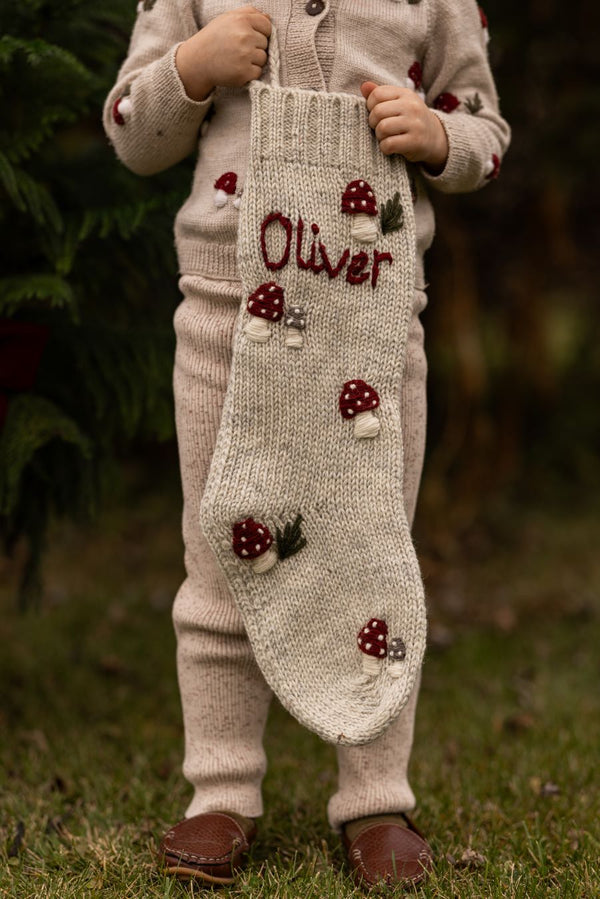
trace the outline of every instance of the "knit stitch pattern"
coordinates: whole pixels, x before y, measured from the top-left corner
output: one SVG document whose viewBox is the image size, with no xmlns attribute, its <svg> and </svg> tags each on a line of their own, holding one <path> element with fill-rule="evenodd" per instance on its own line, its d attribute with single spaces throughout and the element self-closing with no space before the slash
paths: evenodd
<svg viewBox="0 0 600 899">
<path fill-rule="evenodd" d="M 252 111 L 249 165 L 240 210 L 238 265 L 246 296 L 275 276 L 288 302 L 308 310 L 308 323 L 301 348 L 286 346 L 284 321 L 272 323 L 270 339 L 257 343 L 244 330 L 251 315 L 242 303 L 233 339 L 233 364 L 217 442 L 200 509 L 200 525 L 234 594 L 259 667 L 289 713 L 326 740 L 345 745 L 367 744 L 384 732 L 405 706 L 419 672 L 425 648 L 426 622 L 423 585 L 404 509 L 402 435 L 398 398 L 415 283 L 415 221 L 404 158 L 383 155 L 369 126 L 365 100 L 358 96 L 281 87 L 277 82 L 276 40 L 272 34 L 269 49 L 271 83 L 249 83 Z M 299 551 L 259 574 L 232 550 L 233 527 L 249 517 L 281 531 L 300 514 L 305 542 Z M 341 197 L 352 180 L 365 180 L 382 202 L 398 193 L 405 213 L 402 227 L 365 244 L 352 236 L 352 217 L 341 212 Z M 390 676 L 388 659 L 375 677 L 364 675 L 356 634 L 372 618 L 385 620 L 391 638 L 401 638 L 406 646 L 401 676 Z M 352 377 L 371 383 L 378 393 L 380 427 L 375 437 L 358 439 L 338 408 L 340 389 Z M 285 263 L 275 271 L 268 269 L 260 238 L 260 225 L 272 212 L 279 212 L 294 225 L 294 241 Z M 350 280 L 351 262 L 333 277 L 324 265 L 303 266 L 321 234 L 336 262 L 346 248 L 359 259 L 353 275 L 364 268 L 365 255 L 374 270 L 377 253 L 390 257 L 377 276 Z M 269 247 L 269 258 L 278 261 L 286 256 L 287 231 L 279 227 Z M 304 245 L 297 244 L 299 220 L 304 220 Z"/>
</svg>

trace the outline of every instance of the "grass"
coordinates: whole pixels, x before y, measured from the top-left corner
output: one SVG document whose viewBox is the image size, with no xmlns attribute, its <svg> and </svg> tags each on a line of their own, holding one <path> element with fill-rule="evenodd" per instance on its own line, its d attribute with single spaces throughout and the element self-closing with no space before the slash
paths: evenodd
<svg viewBox="0 0 600 899">
<path fill-rule="evenodd" d="M 22 899 L 117 899 L 211 895 L 163 876 L 155 869 L 153 852 L 157 837 L 183 813 L 190 791 L 180 773 L 182 736 L 169 601 L 182 576 L 178 496 L 168 478 L 149 490 L 147 477 L 130 476 L 96 527 L 83 531 L 65 525 L 56 528 L 48 569 L 48 589 L 42 609 L 19 616 L 9 595 L 16 567 L 3 563 L 8 587 L 1 595 L 0 666 L 3 700 L 0 712 L 0 896 Z M 519 539 L 471 552 L 469 558 L 443 565 L 421 547 L 432 616 L 432 642 L 426 659 L 410 781 L 418 798 L 417 823 L 428 834 L 437 857 L 436 873 L 427 885 L 415 891 L 420 897 L 566 897 L 590 899 L 600 894 L 597 769 L 600 728 L 599 662 L 600 624 L 597 514 L 549 519 L 532 510 L 520 521 Z M 335 785 L 335 752 L 274 704 L 267 729 L 268 773 L 264 783 L 265 812 L 247 873 L 222 896 L 309 899 L 363 895 L 349 881 L 337 837 L 328 830 L 325 802 Z"/>
</svg>

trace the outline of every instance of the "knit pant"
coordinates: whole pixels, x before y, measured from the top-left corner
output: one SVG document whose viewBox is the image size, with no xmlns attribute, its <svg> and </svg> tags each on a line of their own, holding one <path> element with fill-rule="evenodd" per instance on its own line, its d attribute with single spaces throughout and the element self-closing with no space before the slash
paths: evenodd
<svg viewBox="0 0 600 899">
<path fill-rule="evenodd" d="M 253 818 L 262 814 L 261 782 L 267 767 L 262 738 L 272 694 L 257 665 L 231 592 L 199 528 L 199 508 L 218 432 L 231 363 L 234 325 L 243 296 L 240 282 L 209 279 L 199 275 L 183 275 L 178 283 L 183 297 L 173 319 L 177 340 L 173 383 L 180 465 L 183 491 L 183 533 L 187 576 L 176 595 L 173 612 L 177 643 L 177 667 L 185 730 L 185 754 L 183 773 L 194 788 L 194 796 L 185 814 L 187 818 L 198 813 L 227 809 Z M 339 772 L 338 789 L 328 802 L 329 825 L 338 832 L 343 822 L 366 815 L 411 810 L 416 802 L 407 778 L 419 682 L 395 722 L 374 742 L 361 746 L 337 747 Z M 401 393 L 404 452 L 404 495 L 407 519 L 412 526 L 423 460 L 426 424 L 426 359 L 423 346 L 423 329 L 418 316 L 427 303 L 425 292 L 416 290 Z"/>
</svg>

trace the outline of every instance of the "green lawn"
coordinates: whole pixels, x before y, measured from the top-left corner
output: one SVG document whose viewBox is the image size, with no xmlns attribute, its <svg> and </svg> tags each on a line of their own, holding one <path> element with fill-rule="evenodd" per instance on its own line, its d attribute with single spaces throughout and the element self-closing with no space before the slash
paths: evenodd
<svg viewBox="0 0 600 899">
<path fill-rule="evenodd" d="M 48 567 L 48 590 L 41 611 L 18 615 L 8 590 L 1 594 L 0 821 L 0 896 L 69 899 L 184 896 L 203 892 L 157 874 L 152 857 L 157 837 L 183 813 L 190 791 L 180 774 L 182 735 L 169 604 L 181 577 L 178 496 L 171 484 L 149 489 L 147 479 L 131 478 L 92 531 L 57 526 Z M 416 893 L 423 897 L 599 897 L 600 883 L 597 771 L 600 742 L 600 577 L 598 516 L 588 513 L 570 521 L 531 512 L 520 523 L 523 538 L 444 565 L 422 559 L 430 596 L 433 640 L 425 664 L 411 779 L 419 804 L 415 819 L 430 837 L 437 858 L 436 875 Z M 255 897 L 343 897 L 362 894 L 349 883 L 337 837 L 328 830 L 325 802 L 335 783 L 335 752 L 274 705 L 266 734 L 270 767 L 264 785 L 266 810 L 247 873 L 224 895 Z M 5 563 L 0 572 L 13 582 L 15 567 Z"/>
</svg>

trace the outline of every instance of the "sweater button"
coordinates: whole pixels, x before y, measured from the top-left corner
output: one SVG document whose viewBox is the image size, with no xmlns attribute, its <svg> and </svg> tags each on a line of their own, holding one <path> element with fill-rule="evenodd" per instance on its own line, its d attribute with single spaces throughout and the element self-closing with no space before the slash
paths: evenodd
<svg viewBox="0 0 600 899">
<path fill-rule="evenodd" d="M 305 6 L 305 9 L 308 14 L 313 16 L 322 13 L 325 5 L 323 0 L 308 0 Z"/>
</svg>

